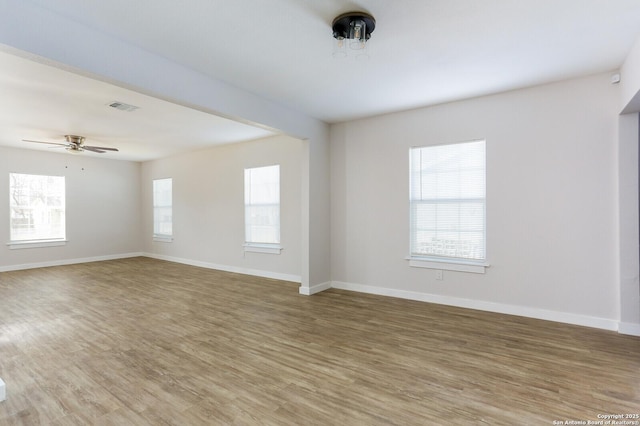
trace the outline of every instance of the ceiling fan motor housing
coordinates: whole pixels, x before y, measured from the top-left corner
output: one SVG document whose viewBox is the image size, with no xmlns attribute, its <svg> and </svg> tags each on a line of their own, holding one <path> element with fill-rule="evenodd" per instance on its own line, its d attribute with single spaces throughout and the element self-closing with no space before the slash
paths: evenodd
<svg viewBox="0 0 640 426">
<path fill-rule="evenodd" d="M 65 135 L 65 138 L 67 142 L 80 146 L 84 143 L 85 139 L 86 138 L 82 136 L 70 135 Z"/>
</svg>

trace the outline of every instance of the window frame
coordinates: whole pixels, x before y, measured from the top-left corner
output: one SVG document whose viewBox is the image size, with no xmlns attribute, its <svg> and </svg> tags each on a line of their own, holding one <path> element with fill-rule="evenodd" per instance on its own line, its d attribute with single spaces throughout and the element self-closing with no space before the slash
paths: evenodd
<svg viewBox="0 0 640 426">
<path fill-rule="evenodd" d="M 173 242 L 173 178 L 168 177 L 166 178 L 158 178 L 152 180 L 152 197 L 153 219 L 153 241 L 160 242 Z M 155 215 L 159 214 L 159 209 L 166 209 L 169 208 L 171 213 L 170 215 L 171 219 L 171 234 L 157 232 L 156 225 L 160 222 Z M 156 189 L 156 183 L 159 183 L 163 181 L 170 181 L 169 196 L 170 201 L 168 205 L 163 205 L 157 204 L 156 195 L 158 193 Z"/>
<path fill-rule="evenodd" d="M 282 210 L 281 195 L 281 164 L 271 164 L 271 165 L 248 167 L 244 168 L 244 236 L 243 251 L 248 252 L 270 254 L 275 254 L 279 255 L 283 249 L 281 242 L 281 214 Z M 277 175 L 278 179 L 277 186 L 277 201 L 272 200 L 268 205 L 273 205 L 277 206 L 277 224 L 275 229 L 277 236 L 274 241 L 265 241 L 253 240 L 251 237 L 250 227 L 253 225 L 249 223 L 248 218 L 252 207 L 268 204 L 262 203 L 253 203 L 249 200 L 251 192 L 251 185 L 250 176 L 253 170 L 266 169 L 268 168 L 277 168 Z"/>
<path fill-rule="evenodd" d="M 67 241 L 66 214 L 66 176 L 44 174 L 9 172 L 9 241 L 6 245 L 11 249 L 39 248 L 61 246 L 65 245 Z M 14 202 L 14 191 L 12 175 L 20 175 L 50 179 L 48 178 L 62 179 L 58 183 L 62 189 L 61 194 L 52 194 L 48 192 L 45 196 L 47 199 L 53 196 L 61 198 L 61 208 L 57 208 L 61 213 L 57 213 L 62 217 L 61 224 L 61 236 L 57 236 L 50 234 L 41 238 L 29 238 L 15 239 L 13 221 L 12 223 L 13 216 L 12 211 L 16 208 L 21 208 L 34 209 L 35 207 L 30 204 L 26 206 L 16 205 Z M 57 210 L 47 203 L 45 206 L 45 210 L 49 211 L 48 215 L 50 218 L 50 210 Z"/>
<path fill-rule="evenodd" d="M 490 266 L 487 260 L 487 207 L 486 184 L 487 175 L 486 171 L 486 157 L 487 145 L 485 139 L 466 140 L 467 141 L 410 147 L 409 152 L 409 238 L 410 254 L 406 259 L 411 267 L 478 273 L 485 273 L 485 268 Z M 439 198 L 414 199 L 414 185 L 413 155 L 416 150 L 475 143 L 483 142 L 484 156 L 483 197 L 465 198 L 465 197 L 438 199 Z M 414 252 L 415 231 L 414 207 L 417 203 L 436 204 L 444 205 L 448 203 L 455 204 L 476 203 L 480 201 L 483 205 L 482 249 L 485 257 L 476 259 L 472 258 L 430 254 L 420 254 Z"/>
</svg>

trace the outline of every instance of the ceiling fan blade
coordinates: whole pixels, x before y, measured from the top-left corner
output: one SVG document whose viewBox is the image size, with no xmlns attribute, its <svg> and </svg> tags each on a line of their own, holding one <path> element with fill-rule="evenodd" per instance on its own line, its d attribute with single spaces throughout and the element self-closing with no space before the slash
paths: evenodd
<svg viewBox="0 0 640 426">
<path fill-rule="evenodd" d="M 119 149 L 117 148 L 109 148 L 102 146 L 96 146 L 82 145 L 83 148 L 91 148 L 100 149 L 104 151 L 116 151 Z"/>
<path fill-rule="evenodd" d="M 69 144 L 65 143 L 61 143 L 47 142 L 41 141 L 29 140 L 23 139 L 22 141 L 26 142 L 35 143 L 47 144 L 54 145 L 62 146 L 66 146 Z"/>
<path fill-rule="evenodd" d="M 100 147 L 86 146 L 81 146 L 80 148 L 84 150 L 85 150 L 98 153 L 105 153 L 106 151 L 98 148 Z"/>
<path fill-rule="evenodd" d="M 94 149 L 105 151 L 119 151 L 119 150 L 115 148 L 103 147 L 92 146 L 82 145 L 83 148 L 91 150 Z"/>
</svg>

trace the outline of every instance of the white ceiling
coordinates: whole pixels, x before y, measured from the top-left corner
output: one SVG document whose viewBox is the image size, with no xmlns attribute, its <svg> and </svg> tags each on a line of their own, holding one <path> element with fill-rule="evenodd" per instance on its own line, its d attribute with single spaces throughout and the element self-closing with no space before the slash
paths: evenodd
<svg viewBox="0 0 640 426">
<path fill-rule="evenodd" d="M 514 89 L 617 69 L 640 33 L 640 0 L 287 0 L 108 0 L 29 0 L 33 3 L 66 17 L 76 25 L 86 25 L 215 78 L 330 123 Z M 16 139 L 60 136 L 71 131 L 106 142 L 125 143 L 127 139 L 144 138 L 144 134 L 165 135 L 166 140 L 154 138 L 159 153 L 169 154 L 177 139 L 192 139 L 203 146 L 250 129 L 245 126 L 227 128 L 230 123 L 207 114 L 192 111 L 128 91 L 85 79 L 86 90 L 80 90 L 75 82 L 64 81 L 63 72 L 48 70 L 56 75 L 43 84 L 41 75 L 22 79 L 3 67 L 1 83 L 24 109 L 15 111 L 12 118 L 22 123 Z M 336 15 L 351 10 L 363 10 L 375 16 L 377 25 L 370 42 L 371 58 L 365 63 L 332 59 L 331 22 Z M 113 99 L 144 107 L 132 114 L 99 109 Z M 156 114 L 164 112 L 176 118 L 166 121 Z M 34 101 L 41 114 L 30 116 Z M 252 129 L 259 137 L 270 134 L 264 130 Z M 184 115 L 173 116 L 172 107 Z M 7 106 L 3 105 L 0 115 L 4 116 Z M 7 140 L 0 133 L 0 144 Z"/>
<path fill-rule="evenodd" d="M 71 134 L 86 137 L 85 144 L 116 148 L 120 149 L 118 153 L 84 154 L 124 160 L 143 161 L 216 145 L 251 140 L 274 135 L 272 131 L 240 123 L 174 104 L 7 53 L 0 51 L 0 145 L 30 149 L 65 151 L 51 146 L 22 142 L 23 139 L 57 142 L 64 142 L 64 135 Z M 115 101 L 137 106 L 137 110 L 130 112 L 122 111 L 108 106 Z"/>
</svg>

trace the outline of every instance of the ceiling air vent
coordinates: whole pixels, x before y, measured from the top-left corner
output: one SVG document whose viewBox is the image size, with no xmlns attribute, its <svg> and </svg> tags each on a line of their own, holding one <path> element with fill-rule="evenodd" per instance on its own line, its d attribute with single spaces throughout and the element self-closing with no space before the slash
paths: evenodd
<svg viewBox="0 0 640 426">
<path fill-rule="evenodd" d="M 121 102 L 116 101 L 109 103 L 108 106 L 123 111 L 131 112 L 136 110 L 140 108 L 139 107 L 128 104 Z"/>
</svg>

